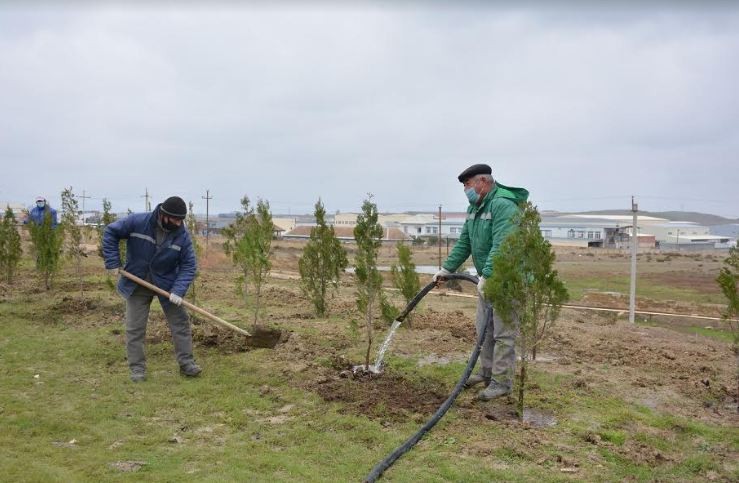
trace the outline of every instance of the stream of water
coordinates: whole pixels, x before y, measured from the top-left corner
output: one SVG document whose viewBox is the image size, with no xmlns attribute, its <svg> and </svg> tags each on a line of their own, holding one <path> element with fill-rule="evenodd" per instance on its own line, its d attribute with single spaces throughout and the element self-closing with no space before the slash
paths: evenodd
<svg viewBox="0 0 739 483">
<path fill-rule="evenodd" d="M 389 332 L 381 346 L 378 352 L 374 367 L 377 372 L 381 371 L 383 359 L 386 352 L 389 346 L 396 331 L 401 324 L 401 321 L 395 320 L 391 326 Z"/>
</svg>

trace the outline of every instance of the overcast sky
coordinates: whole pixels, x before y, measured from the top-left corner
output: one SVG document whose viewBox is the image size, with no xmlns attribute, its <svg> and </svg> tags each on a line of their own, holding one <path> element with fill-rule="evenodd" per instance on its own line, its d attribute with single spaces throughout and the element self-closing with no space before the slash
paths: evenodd
<svg viewBox="0 0 739 483">
<path fill-rule="evenodd" d="M 143 211 L 145 188 L 157 203 L 173 193 L 195 202 L 196 212 L 204 212 L 206 188 L 212 193 L 211 212 L 235 211 L 243 194 L 268 199 L 274 212 L 308 213 L 320 195 L 329 211 L 356 211 L 369 191 L 382 211 L 425 210 L 464 210 L 467 204 L 456 174 L 471 164 L 485 161 L 502 184 L 527 187 L 540 209 L 587 210 L 630 207 L 630 195 L 636 195 L 641 209 L 699 211 L 739 218 L 739 9 L 709 3 L 710 7 L 587 9 L 580 4 L 512 9 L 475 2 L 453 8 L 417 3 L 359 3 L 350 8 L 334 3 L 283 3 L 281 8 L 268 8 L 266 3 L 233 3 L 205 7 L 159 3 L 147 8 L 125 3 L 79 4 L 29 9 L 18 3 L 0 5 L 0 201 L 31 203 L 39 193 L 56 205 L 65 185 L 91 196 L 85 207 L 100 208 L 103 196 L 112 200 L 114 211 Z"/>
</svg>

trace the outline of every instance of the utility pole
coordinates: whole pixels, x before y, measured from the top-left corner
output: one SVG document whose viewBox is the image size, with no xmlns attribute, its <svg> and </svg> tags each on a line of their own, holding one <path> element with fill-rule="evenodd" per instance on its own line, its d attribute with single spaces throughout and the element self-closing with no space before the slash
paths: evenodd
<svg viewBox="0 0 739 483">
<path fill-rule="evenodd" d="M 150 196 L 148 190 L 148 186 L 145 190 L 145 194 L 140 197 L 145 197 L 145 211 L 151 211 L 151 208 L 149 200 Z"/>
<path fill-rule="evenodd" d="M 85 199 L 87 199 L 91 198 L 90 196 L 86 196 L 86 192 L 83 188 L 82 196 L 79 197 L 82 199 L 82 225 L 84 226 L 86 225 L 85 206 Z"/>
<path fill-rule="evenodd" d="M 209 190 L 206 190 L 206 197 L 200 197 L 206 200 L 206 225 L 205 229 L 206 235 L 206 242 L 205 257 L 207 258 L 209 242 L 209 200 L 213 199 L 209 194 Z"/>
<path fill-rule="evenodd" d="M 637 258 L 638 237 L 637 222 L 638 205 L 634 202 L 634 198 L 632 195 L 632 212 L 633 216 L 632 223 L 632 233 L 631 256 L 631 269 L 630 292 L 629 315 L 629 322 L 633 324 L 635 321 L 635 302 L 636 280 Z"/>
<path fill-rule="evenodd" d="M 439 205 L 438 218 L 438 237 L 437 235 L 438 241 L 438 262 L 439 270 L 441 270 L 441 266 L 442 262 L 441 263 L 442 243 L 442 205 Z"/>
</svg>

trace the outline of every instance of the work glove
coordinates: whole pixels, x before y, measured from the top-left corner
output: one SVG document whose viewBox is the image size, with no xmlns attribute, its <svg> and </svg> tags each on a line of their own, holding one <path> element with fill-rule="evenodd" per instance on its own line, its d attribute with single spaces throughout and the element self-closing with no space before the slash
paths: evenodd
<svg viewBox="0 0 739 483">
<path fill-rule="evenodd" d="M 119 274 L 119 272 L 120 268 L 118 267 L 115 268 L 107 269 L 106 270 L 109 276 L 113 277 L 117 277 Z"/>
<path fill-rule="evenodd" d="M 479 281 L 477 285 L 477 290 L 480 296 L 484 298 L 484 287 L 486 280 L 487 279 L 481 276 L 480 275 L 479 280 Z"/>
<path fill-rule="evenodd" d="M 174 304 L 178 306 L 182 305 L 183 299 L 183 298 L 173 293 L 171 293 L 169 297 L 169 301 Z"/>
<path fill-rule="evenodd" d="M 447 276 L 452 274 L 453 273 L 448 270 L 444 268 L 443 268 L 437 272 L 432 278 L 432 282 L 438 283 L 439 281 L 443 281 Z"/>
</svg>

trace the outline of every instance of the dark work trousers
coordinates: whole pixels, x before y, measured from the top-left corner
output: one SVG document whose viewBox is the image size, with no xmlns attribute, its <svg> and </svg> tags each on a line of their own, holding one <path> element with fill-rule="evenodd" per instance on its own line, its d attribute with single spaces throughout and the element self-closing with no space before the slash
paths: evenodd
<svg viewBox="0 0 739 483">
<path fill-rule="evenodd" d="M 126 307 L 126 348 L 129 367 L 132 372 L 145 372 L 146 362 L 144 347 L 148 318 L 152 300 L 155 295 L 151 290 L 138 286 L 127 300 Z M 183 366 L 194 362 L 192 347 L 192 336 L 189 316 L 183 307 L 167 302 L 161 304 L 171 332 L 176 358 L 179 365 Z"/>
</svg>

